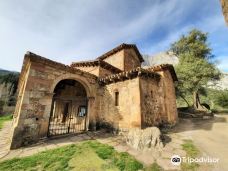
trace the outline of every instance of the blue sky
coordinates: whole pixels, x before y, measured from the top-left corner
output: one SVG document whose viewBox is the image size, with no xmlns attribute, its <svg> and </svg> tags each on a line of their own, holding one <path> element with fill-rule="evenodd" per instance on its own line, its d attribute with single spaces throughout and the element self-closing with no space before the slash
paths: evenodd
<svg viewBox="0 0 228 171">
<path fill-rule="evenodd" d="M 16 1 L 10 0 L 0 0 L 0 68 L 11 70 L 20 71 L 22 64 L 24 55 L 27 51 L 31 51 L 42 56 L 67 64 L 69 64 L 74 61 L 93 59 L 118 45 L 122 43 L 135 43 L 142 54 L 147 54 L 151 55 L 158 52 L 167 50 L 172 42 L 178 39 L 180 35 L 186 33 L 193 28 L 197 28 L 209 33 L 209 42 L 214 54 L 217 58 L 219 62 L 219 68 L 228 72 L 228 30 L 223 17 L 219 0 L 121 0 L 83 0 L 79 1 L 73 0 L 41 0 L 37 1 L 25 0 Z"/>
</svg>

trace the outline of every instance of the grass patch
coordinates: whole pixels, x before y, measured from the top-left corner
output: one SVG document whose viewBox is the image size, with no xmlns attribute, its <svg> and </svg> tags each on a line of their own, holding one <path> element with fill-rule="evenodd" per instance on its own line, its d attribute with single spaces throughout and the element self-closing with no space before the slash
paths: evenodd
<svg viewBox="0 0 228 171">
<path fill-rule="evenodd" d="M 182 145 L 183 150 L 187 151 L 186 152 L 186 157 L 189 157 L 194 158 L 198 156 L 199 154 L 199 150 L 194 146 L 196 145 L 194 145 L 192 140 L 185 140 L 183 145 L 182 143 Z M 196 171 L 198 169 L 199 165 L 198 163 L 192 163 L 182 162 L 181 165 L 181 169 L 184 171 Z"/>
<path fill-rule="evenodd" d="M 12 119 L 12 115 L 2 115 L 4 116 L 0 116 L 0 128 L 1 130 L 5 121 L 10 121 Z"/>
<path fill-rule="evenodd" d="M 101 170 L 118 171 L 118 169 L 117 167 L 113 165 L 109 165 L 109 163 L 102 159 L 97 155 L 95 151 L 94 151 L 90 148 L 82 148 L 85 150 L 81 150 L 76 153 L 69 162 L 69 165 L 72 170 L 82 171 L 89 170 L 97 170 L 97 171 Z"/>
<path fill-rule="evenodd" d="M 113 147 L 106 145 L 100 143 L 96 141 L 88 141 L 75 145 L 65 146 L 57 149 L 45 151 L 28 157 L 20 158 L 16 158 L 2 162 L 0 164 L 0 171 L 8 171 L 15 170 L 19 171 L 24 170 L 31 170 L 29 171 L 36 170 L 46 170 L 50 171 L 59 170 L 63 171 L 69 170 L 86 171 L 84 170 L 103 171 L 135 171 L 143 169 L 143 165 L 134 158 L 127 153 L 119 153 L 114 150 Z"/>
<path fill-rule="evenodd" d="M 10 171 L 15 170 L 19 171 L 26 170 L 48 170 L 52 171 L 57 170 L 68 170 L 69 168 L 68 162 L 72 157 L 77 150 L 77 147 L 74 145 L 69 145 L 71 146 L 67 146 L 60 148 L 52 150 L 48 150 L 31 156 L 22 158 L 16 158 L 2 162 L 0 164 L 0 170 L 3 171 Z"/>
<path fill-rule="evenodd" d="M 127 153 L 123 152 L 119 153 L 114 150 L 114 148 L 108 145 L 103 144 L 99 143 L 96 141 L 89 141 L 83 144 L 86 145 L 87 145 L 92 148 L 101 159 L 108 161 L 108 162 L 110 166 L 114 166 L 118 168 L 118 170 L 123 171 L 136 171 L 143 168 L 143 165 L 134 158 Z"/>
<path fill-rule="evenodd" d="M 153 164 L 145 169 L 143 170 L 148 171 L 163 171 L 163 170 L 155 161 Z"/>
<path fill-rule="evenodd" d="M 199 155 L 199 150 L 194 146 L 196 145 L 194 145 L 192 140 L 184 140 L 184 144 L 182 146 L 183 150 L 185 150 L 187 154 L 188 157 L 193 157 L 191 158 L 197 157 L 198 153 Z"/>
</svg>

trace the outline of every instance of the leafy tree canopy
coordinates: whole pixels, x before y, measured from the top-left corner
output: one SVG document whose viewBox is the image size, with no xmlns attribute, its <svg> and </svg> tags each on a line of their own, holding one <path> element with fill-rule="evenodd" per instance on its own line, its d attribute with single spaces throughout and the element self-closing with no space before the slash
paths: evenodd
<svg viewBox="0 0 228 171">
<path fill-rule="evenodd" d="M 188 35 L 183 35 L 178 41 L 174 42 L 171 46 L 171 50 L 176 53 L 179 58 L 179 64 L 175 67 L 176 71 L 179 81 L 178 89 L 178 93 L 183 95 L 189 93 L 193 94 L 194 100 L 194 107 L 197 108 L 200 104 L 198 96 L 199 91 L 203 89 L 207 86 L 208 82 L 211 81 L 216 80 L 220 78 L 220 72 L 217 68 L 215 63 L 214 56 L 211 52 L 212 51 L 207 42 L 208 34 L 195 29 L 194 29 L 187 34 Z"/>
</svg>

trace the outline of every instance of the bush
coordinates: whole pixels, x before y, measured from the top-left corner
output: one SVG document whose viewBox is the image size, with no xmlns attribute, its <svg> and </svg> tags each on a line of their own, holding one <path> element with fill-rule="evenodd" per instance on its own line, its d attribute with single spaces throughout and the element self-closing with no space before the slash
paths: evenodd
<svg viewBox="0 0 228 171">
<path fill-rule="evenodd" d="M 224 91 L 219 92 L 215 98 L 215 103 L 220 106 L 224 108 L 228 108 L 228 90 L 224 90 Z"/>
</svg>

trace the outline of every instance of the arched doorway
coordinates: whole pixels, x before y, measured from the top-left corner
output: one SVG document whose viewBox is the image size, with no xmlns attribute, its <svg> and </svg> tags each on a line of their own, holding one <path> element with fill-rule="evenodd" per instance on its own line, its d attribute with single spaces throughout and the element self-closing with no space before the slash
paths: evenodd
<svg viewBox="0 0 228 171">
<path fill-rule="evenodd" d="M 88 101 L 87 100 L 87 94 L 86 90 L 83 85 L 79 82 L 71 79 L 64 79 L 66 80 L 61 80 L 56 86 L 54 90 L 54 95 L 53 95 L 51 111 L 50 116 L 48 132 L 48 136 L 63 135 L 63 134 L 76 133 L 81 132 L 86 130 L 86 121 Z"/>
</svg>

